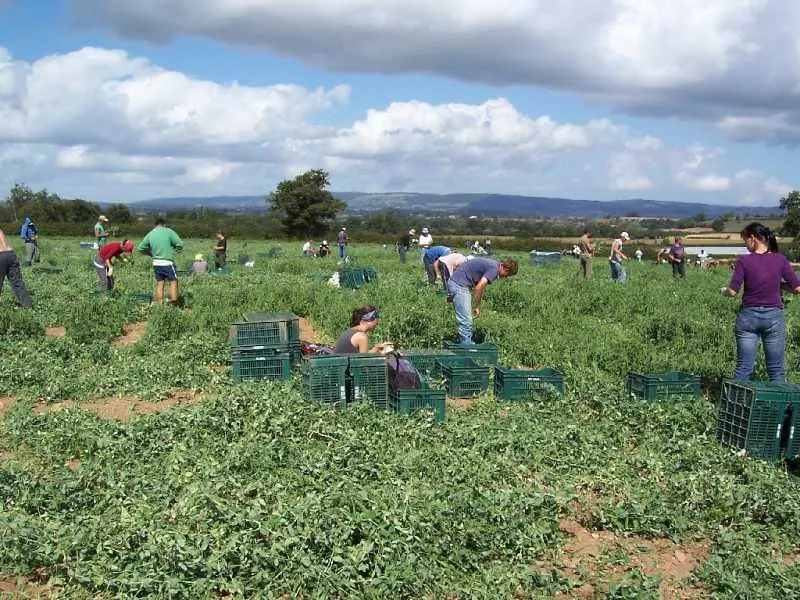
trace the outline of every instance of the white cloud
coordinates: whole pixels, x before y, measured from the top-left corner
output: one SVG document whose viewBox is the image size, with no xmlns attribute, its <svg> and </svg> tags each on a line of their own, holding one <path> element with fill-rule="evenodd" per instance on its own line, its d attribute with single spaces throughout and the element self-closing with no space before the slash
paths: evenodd
<svg viewBox="0 0 800 600">
<path fill-rule="evenodd" d="M 335 127 L 319 121 L 349 101 L 350 89 L 345 84 L 328 89 L 309 89 L 296 85 L 243 86 L 200 80 L 117 50 L 87 48 L 67 54 L 48 56 L 32 63 L 16 60 L 0 47 L 0 185 L 7 187 L 16 181 L 93 199 L 126 200 L 164 195 L 255 194 L 271 190 L 278 181 L 311 167 L 329 168 L 335 189 L 453 192 L 460 191 L 554 195 L 608 199 L 646 190 L 653 198 L 698 199 L 711 190 L 717 202 L 745 200 L 774 204 L 776 192 L 786 186 L 767 173 L 734 176 L 722 150 L 695 145 L 684 149 L 603 118 L 579 123 L 557 122 L 548 115 L 526 115 L 504 98 L 493 98 L 477 104 L 407 101 L 369 110 L 351 124 Z M 697 192 L 685 198 L 685 190 Z"/>
<path fill-rule="evenodd" d="M 781 0 L 573 0 L 548 1 L 542 0 L 340 0 L 333 2 L 306 0 L 72 0 L 80 21 L 111 27 L 127 36 L 159 41 L 186 34 L 254 47 L 332 69 L 376 73 L 430 73 L 463 80 L 507 84 L 528 84 L 583 93 L 627 110 L 696 116 L 716 120 L 726 114 L 740 118 L 787 110 L 796 123 L 800 118 L 796 96 L 800 81 L 800 54 L 796 33 L 800 25 L 800 3 Z"/>
</svg>

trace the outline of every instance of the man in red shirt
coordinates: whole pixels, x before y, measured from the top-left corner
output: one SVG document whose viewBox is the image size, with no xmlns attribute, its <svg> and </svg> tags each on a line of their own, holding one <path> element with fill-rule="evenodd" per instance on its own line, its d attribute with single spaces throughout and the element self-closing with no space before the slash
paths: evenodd
<svg viewBox="0 0 800 600">
<path fill-rule="evenodd" d="M 100 291 L 104 292 L 112 290 L 114 286 L 113 271 L 112 260 L 126 253 L 129 255 L 134 251 L 134 245 L 132 241 L 126 239 L 121 242 L 113 242 L 105 245 L 100 248 L 95 258 L 93 263 L 100 281 Z"/>
</svg>

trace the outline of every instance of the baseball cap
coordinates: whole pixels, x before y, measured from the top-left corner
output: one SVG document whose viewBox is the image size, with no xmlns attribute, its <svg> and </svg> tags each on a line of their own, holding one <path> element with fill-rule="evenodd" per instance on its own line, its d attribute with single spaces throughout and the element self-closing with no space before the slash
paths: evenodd
<svg viewBox="0 0 800 600">
<path fill-rule="evenodd" d="M 621 238 L 627 240 L 631 239 L 628 233 L 623 231 L 621 234 Z"/>
<path fill-rule="evenodd" d="M 426 227 L 422 229 L 422 233 L 423 233 L 427 234 L 429 231 L 427 227 Z"/>
<path fill-rule="evenodd" d="M 416 234 L 415 228 L 414 230 L 413 228 L 409 230 L 409 234 L 413 235 L 417 235 Z"/>
<path fill-rule="evenodd" d="M 98 218 L 98 220 L 103 221 L 108 221 L 108 218 L 104 215 L 100 215 Z"/>
</svg>

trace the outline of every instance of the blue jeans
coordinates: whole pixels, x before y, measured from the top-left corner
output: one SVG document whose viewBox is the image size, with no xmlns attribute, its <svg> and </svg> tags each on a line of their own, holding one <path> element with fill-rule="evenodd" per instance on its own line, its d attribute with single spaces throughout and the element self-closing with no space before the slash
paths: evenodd
<svg viewBox="0 0 800 600">
<path fill-rule="evenodd" d="M 473 343 L 472 336 L 472 297 L 470 289 L 460 286 L 451 279 L 447 283 L 447 289 L 450 295 L 453 299 L 453 303 L 455 310 L 460 342 L 468 344 Z"/>
<path fill-rule="evenodd" d="M 610 265 L 611 269 L 611 276 L 612 280 L 621 283 L 626 281 L 627 277 L 626 273 L 622 265 L 622 263 L 611 260 L 609 260 Z"/>
<path fill-rule="evenodd" d="M 785 382 L 785 367 L 784 362 L 786 331 L 784 312 L 782 308 L 768 307 L 748 307 L 739 309 L 735 324 L 735 334 L 737 349 L 737 358 L 734 379 L 739 380 L 752 380 L 759 340 L 763 343 L 769 382 L 781 383 Z"/>
<path fill-rule="evenodd" d="M 344 244 L 339 244 L 339 257 L 340 259 L 344 259 L 346 255 L 346 245 Z"/>
<path fill-rule="evenodd" d="M 434 261 L 424 256 L 423 257 L 423 263 L 427 276 L 429 285 L 434 285 L 437 279 L 436 272 L 434 268 Z"/>
</svg>

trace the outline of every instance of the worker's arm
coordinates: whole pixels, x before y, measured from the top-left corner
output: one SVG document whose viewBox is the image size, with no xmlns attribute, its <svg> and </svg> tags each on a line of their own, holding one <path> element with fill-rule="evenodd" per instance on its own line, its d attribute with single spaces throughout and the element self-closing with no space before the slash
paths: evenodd
<svg viewBox="0 0 800 600">
<path fill-rule="evenodd" d="M 732 297 L 736 296 L 744 281 L 744 269 L 740 261 L 737 261 L 734 268 L 734 272 L 728 285 L 720 290 L 723 296 Z"/>
<path fill-rule="evenodd" d="M 172 232 L 171 239 L 173 247 L 178 251 L 182 251 L 184 244 L 180 237 L 173 230 Z"/>
<path fill-rule="evenodd" d="M 482 277 L 477 284 L 474 289 L 474 299 L 473 316 L 477 317 L 480 313 L 480 306 L 483 294 L 489 282 L 486 277 Z"/>
</svg>

